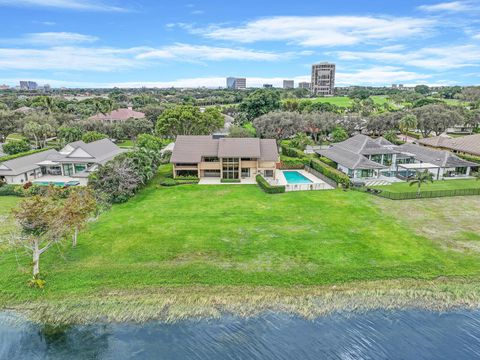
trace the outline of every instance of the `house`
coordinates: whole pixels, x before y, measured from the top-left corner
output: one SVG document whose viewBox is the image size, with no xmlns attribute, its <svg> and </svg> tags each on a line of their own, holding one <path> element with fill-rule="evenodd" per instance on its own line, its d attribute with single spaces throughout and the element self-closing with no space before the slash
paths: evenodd
<svg viewBox="0 0 480 360">
<path fill-rule="evenodd" d="M 428 138 L 420 139 L 416 141 L 419 144 L 424 146 L 452 151 L 456 153 L 471 155 L 476 156 L 480 156 L 480 134 L 474 134 L 461 137 L 453 138 L 444 136 L 440 136 Z"/>
<path fill-rule="evenodd" d="M 449 151 L 441 151 L 410 143 L 397 146 L 383 138 L 372 139 L 367 136 L 359 134 L 342 142 L 331 145 L 328 149 L 316 150 L 316 153 L 331 160 L 337 164 L 337 169 L 343 172 L 353 179 L 381 178 L 387 180 L 394 177 L 404 179 L 411 177 L 418 171 L 428 170 L 438 179 L 469 176 L 473 167 L 479 165 L 460 158 Z"/>
<path fill-rule="evenodd" d="M 130 107 L 126 108 L 118 109 L 106 114 L 97 114 L 93 116 L 89 117 L 89 120 L 101 121 L 112 122 L 124 121 L 132 119 L 141 119 L 145 118 L 145 114 L 141 112 L 135 111 Z"/>
<path fill-rule="evenodd" d="M 437 150 L 415 144 L 407 143 L 397 147 L 402 152 L 415 158 L 415 162 L 408 164 L 398 164 L 398 173 L 399 177 L 407 178 L 414 174 L 416 171 L 423 170 L 427 170 L 431 172 L 436 180 L 458 177 L 468 177 L 472 171 L 472 168 L 478 167 L 478 164 L 465 160 L 446 150 Z"/>
<path fill-rule="evenodd" d="M 394 145 L 383 138 L 379 138 L 374 140 L 367 136 L 362 134 L 358 134 L 340 143 L 336 143 L 325 149 L 321 149 L 315 150 L 316 153 L 337 163 L 337 168 L 354 179 L 361 178 L 377 178 L 382 175 L 387 176 L 393 176 L 396 170 L 397 158 L 404 158 L 400 151 L 396 150 Z"/>
<path fill-rule="evenodd" d="M 59 151 L 51 149 L 0 163 L 0 180 L 10 184 L 20 184 L 28 182 L 75 182 L 85 186 L 88 181 L 88 176 L 101 165 L 127 150 L 121 149 L 108 139 L 103 139 L 98 141 L 87 143 L 80 141 L 67 144 L 64 148 Z"/>
<path fill-rule="evenodd" d="M 170 161 L 173 165 L 174 176 L 192 175 L 201 178 L 236 179 L 254 179 L 257 174 L 261 174 L 267 178 L 276 178 L 276 167 L 279 162 L 278 148 L 275 139 L 241 138 L 223 138 L 217 139 L 211 136 L 177 136 Z"/>
</svg>

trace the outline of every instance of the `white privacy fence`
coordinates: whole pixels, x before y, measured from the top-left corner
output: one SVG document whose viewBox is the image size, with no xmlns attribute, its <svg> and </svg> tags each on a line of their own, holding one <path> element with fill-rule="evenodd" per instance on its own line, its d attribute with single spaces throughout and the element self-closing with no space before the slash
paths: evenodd
<svg viewBox="0 0 480 360">
<path fill-rule="evenodd" d="M 331 189 L 333 188 L 329 185 L 325 183 L 311 183 L 307 184 L 286 184 L 284 189 L 288 192 L 289 191 L 298 191 L 317 190 L 324 190 Z"/>
</svg>

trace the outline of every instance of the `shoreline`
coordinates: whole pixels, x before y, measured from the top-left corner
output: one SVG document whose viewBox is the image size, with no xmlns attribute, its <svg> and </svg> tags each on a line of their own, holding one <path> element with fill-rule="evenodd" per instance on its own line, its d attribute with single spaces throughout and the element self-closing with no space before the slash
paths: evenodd
<svg viewBox="0 0 480 360">
<path fill-rule="evenodd" d="M 144 323 L 150 321 L 158 321 L 168 323 L 190 319 L 216 319 L 226 314 L 242 317 L 252 317 L 268 311 L 281 312 L 309 319 L 337 312 L 350 312 L 357 313 L 380 309 L 393 310 L 400 310 L 413 308 L 436 311 L 443 311 L 456 308 L 473 309 L 480 309 L 480 278 L 438 278 L 430 281 L 406 279 L 360 282 L 323 286 L 303 286 L 281 287 L 259 286 L 172 286 L 157 288 L 143 288 L 124 290 L 109 290 L 71 299 L 67 297 L 59 298 L 50 297 L 18 302 L 4 300 L 0 311 L 13 311 L 36 323 L 56 325 L 82 325 L 102 322 L 111 323 L 125 322 Z"/>
</svg>

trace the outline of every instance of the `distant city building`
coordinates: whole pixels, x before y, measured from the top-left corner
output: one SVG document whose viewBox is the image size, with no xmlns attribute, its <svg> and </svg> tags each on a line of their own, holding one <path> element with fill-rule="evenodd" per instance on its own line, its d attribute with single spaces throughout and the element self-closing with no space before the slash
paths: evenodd
<svg viewBox="0 0 480 360">
<path fill-rule="evenodd" d="M 263 84 L 263 88 L 273 88 L 273 85 L 271 84 Z"/>
<path fill-rule="evenodd" d="M 51 90 L 51 86 L 49 84 L 45 84 L 43 87 L 44 91 L 48 92 L 49 91 Z"/>
<path fill-rule="evenodd" d="M 314 94 L 324 96 L 330 96 L 334 94 L 335 80 L 335 72 L 336 68 L 335 64 L 325 62 L 320 63 L 312 65 L 311 82 L 311 89 Z"/>
<path fill-rule="evenodd" d="M 8 85 L 2 84 L 4 85 L 0 85 L 0 90 L 8 90 L 10 87 Z"/>
<path fill-rule="evenodd" d="M 226 80 L 228 90 L 229 89 L 245 89 L 246 87 L 246 78 L 242 78 L 228 77 Z"/>
<path fill-rule="evenodd" d="M 310 89 L 311 87 L 311 83 L 309 82 L 299 82 L 298 87 L 304 89 Z"/>
<path fill-rule="evenodd" d="M 399 86 L 396 84 L 392 84 L 391 87 L 395 89 L 396 88 Z"/>
<path fill-rule="evenodd" d="M 36 82 L 30 81 L 20 81 L 20 89 L 23 90 L 35 90 L 38 88 L 38 84 Z"/>
<path fill-rule="evenodd" d="M 294 80 L 283 80 L 283 88 L 286 89 L 293 89 L 294 87 Z"/>
</svg>

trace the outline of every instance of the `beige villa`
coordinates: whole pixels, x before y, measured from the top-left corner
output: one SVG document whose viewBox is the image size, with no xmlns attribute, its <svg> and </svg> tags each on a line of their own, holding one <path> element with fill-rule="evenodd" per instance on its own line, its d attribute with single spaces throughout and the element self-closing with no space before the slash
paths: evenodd
<svg viewBox="0 0 480 360">
<path fill-rule="evenodd" d="M 276 168 L 279 161 L 278 148 L 275 139 L 241 138 L 227 138 L 215 139 L 211 136 L 178 136 L 175 143 L 170 161 L 173 165 L 174 176 L 197 176 L 201 178 L 252 180 L 259 173 L 266 178 L 276 179 Z"/>
</svg>

